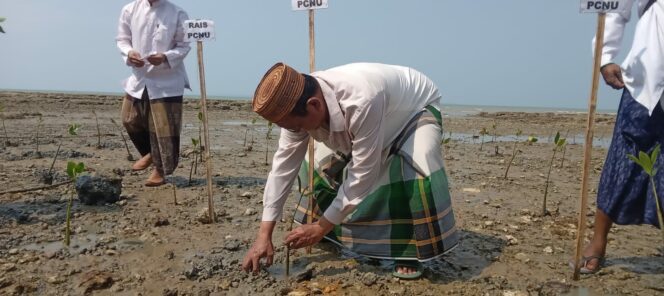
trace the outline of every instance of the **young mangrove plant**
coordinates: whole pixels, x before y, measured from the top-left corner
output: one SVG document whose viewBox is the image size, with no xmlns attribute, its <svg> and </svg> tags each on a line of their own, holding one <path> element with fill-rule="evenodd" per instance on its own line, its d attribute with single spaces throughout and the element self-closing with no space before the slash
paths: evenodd
<svg viewBox="0 0 664 296">
<path fill-rule="evenodd" d="M 193 146 L 193 150 L 192 154 L 194 154 L 194 159 L 191 166 L 190 171 L 188 182 L 188 186 L 189 185 L 191 184 L 192 174 L 197 166 L 198 162 L 198 158 L 201 150 L 200 147 L 200 140 L 195 138 L 191 138 L 191 141 Z"/>
<path fill-rule="evenodd" d="M 519 151 L 516 147 L 518 143 L 518 141 L 514 143 L 514 145 L 512 155 L 508 164 L 505 172 L 504 179 L 506 179 L 511 165 L 516 155 Z M 524 142 L 528 145 L 532 145 L 532 144 L 537 142 L 538 140 L 539 139 L 533 136 L 529 136 Z M 519 130 L 518 130 L 517 134 L 517 138 L 519 136 L 521 131 Z"/>
<path fill-rule="evenodd" d="M 98 140 L 96 148 L 99 149 L 103 148 L 102 147 L 101 142 L 101 134 L 100 127 L 97 114 L 96 113 L 93 109 L 92 112 L 95 118 L 96 123 L 97 135 Z"/>
<path fill-rule="evenodd" d="M 54 176 L 53 175 L 53 171 L 54 165 L 56 161 L 62 146 L 62 141 L 58 142 L 58 147 L 54 156 L 50 167 L 45 177 L 44 178 L 44 182 L 47 184 L 51 185 L 53 181 Z M 80 125 L 76 124 L 70 124 L 67 131 L 70 136 L 74 136 L 78 135 L 78 130 L 80 129 Z"/>
<path fill-rule="evenodd" d="M 443 134 L 443 140 L 442 138 L 441 144 L 445 145 L 449 144 L 452 138 L 452 132 L 448 132 L 448 137 L 445 137 Z"/>
<path fill-rule="evenodd" d="M 481 131 L 478 133 L 480 133 L 481 141 L 480 151 L 482 151 L 484 142 L 484 138 L 488 133 L 487 129 L 484 126 Z"/>
<path fill-rule="evenodd" d="M 4 107 L 0 102 L 0 119 L 2 120 L 2 124 L 4 132 L 4 145 L 6 146 L 10 146 L 11 144 L 8 137 L 7 131 L 5 125 L 5 118 L 4 111 Z"/>
<path fill-rule="evenodd" d="M 542 211 L 542 216 L 544 216 L 548 213 L 546 203 L 547 205 L 547 198 L 550 176 L 553 165 L 553 162 L 557 151 L 561 150 L 564 145 L 565 145 L 566 141 L 566 139 L 561 137 L 559 132 L 557 132 L 553 142 L 554 146 L 552 156 L 549 167 L 546 179 Z"/>
<path fill-rule="evenodd" d="M 520 151 L 518 149 L 517 151 L 518 139 L 522 134 L 522 130 L 518 129 L 516 133 L 516 140 L 514 143 L 512 153 L 509 161 L 506 168 L 503 179 L 507 179 L 508 173 L 509 170 L 517 153 Z M 527 141 L 531 139 L 534 137 L 529 137 Z"/>
<path fill-rule="evenodd" d="M 124 136 L 122 128 L 119 125 L 112 117 L 111 119 L 111 121 L 118 129 L 122 138 L 124 145 L 126 149 L 127 155 L 127 160 L 132 161 L 134 161 L 133 155 L 131 153 L 126 140 L 125 136 Z"/>
<path fill-rule="evenodd" d="M 66 169 L 67 174 L 72 182 L 72 192 L 69 196 L 66 213 L 66 219 L 65 238 L 64 242 L 66 246 L 70 246 L 71 224 L 71 211 L 73 200 L 73 196 L 76 192 L 75 187 L 75 183 L 77 178 L 83 173 L 85 169 L 85 165 L 81 162 L 77 163 L 69 161 L 67 165 L 67 171 Z"/>
<path fill-rule="evenodd" d="M 268 121 L 267 126 L 266 140 L 265 159 L 265 165 L 269 165 L 268 158 L 269 146 L 269 142 L 271 139 L 271 134 L 273 127 L 273 123 Z"/>
<path fill-rule="evenodd" d="M 563 145 L 562 150 L 562 154 L 560 167 L 563 168 L 564 168 L 564 163 L 566 152 L 567 143 L 566 141 Z M 565 138 L 568 138 L 569 131 L 568 129 L 565 135 Z"/>
<path fill-rule="evenodd" d="M 38 119 L 36 131 L 36 150 L 35 154 L 37 158 L 42 158 L 41 152 L 39 150 L 39 141 L 40 143 L 39 136 L 39 132 L 41 128 L 42 122 L 43 124 L 43 119 L 41 114 L 39 114 L 38 117 Z"/>
<path fill-rule="evenodd" d="M 203 118 L 203 114 L 202 112 L 198 112 L 197 117 L 199 121 L 198 136 L 199 150 L 202 151 L 202 134 Z M 199 161 L 201 164 L 203 161 L 202 153 L 198 153 Z"/>
<path fill-rule="evenodd" d="M 494 120 L 494 123 L 492 125 L 492 129 L 493 133 L 491 142 L 495 142 L 497 137 L 497 124 Z"/>
<path fill-rule="evenodd" d="M 649 177 L 649 180 L 652 187 L 653 195 L 655 199 L 657 215 L 658 219 L 659 227 L 661 231 L 663 243 L 662 252 L 664 255 L 664 219 L 662 215 L 662 209 L 659 198 L 657 192 L 656 183 L 654 178 L 657 172 L 658 172 L 655 166 L 658 157 L 660 153 L 660 145 L 658 144 L 653 150 L 650 155 L 642 151 L 639 152 L 639 156 L 638 158 L 632 154 L 628 154 L 627 157 L 632 161 L 639 165 L 646 173 Z"/>
</svg>

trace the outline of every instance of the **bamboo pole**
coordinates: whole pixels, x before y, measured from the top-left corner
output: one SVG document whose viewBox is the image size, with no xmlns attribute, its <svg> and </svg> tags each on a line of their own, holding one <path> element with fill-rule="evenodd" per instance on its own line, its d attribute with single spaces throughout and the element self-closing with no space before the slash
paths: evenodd
<svg viewBox="0 0 664 296">
<path fill-rule="evenodd" d="M 309 196 L 307 214 L 307 224 L 313 223 L 314 201 L 314 194 L 313 196 L 314 188 L 314 141 L 313 137 L 310 137 L 308 147 L 308 162 L 309 160 L 308 172 L 309 184 L 308 188 Z M 308 10 L 309 22 L 309 72 L 311 73 L 315 71 L 315 51 L 314 16 L 314 9 Z M 310 246 L 306 248 L 306 253 L 310 254 L 312 250 Z"/>
<path fill-rule="evenodd" d="M 582 255 L 582 251 L 583 239 L 585 235 L 587 202 L 588 192 L 588 177 L 590 168 L 593 140 L 593 130 L 597 99 L 601 59 L 601 55 L 604 39 L 604 32 L 606 13 L 598 13 L 598 19 L 594 53 L 594 57 L 592 81 L 587 120 L 587 125 L 585 137 L 583 166 L 581 192 L 579 204 L 579 209 L 578 224 L 576 242 L 576 252 L 574 262 L 575 267 L 573 277 L 574 281 L 579 280 L 580 270 L 580 263 Z"/>
<path fill-rule="evenodd" d="M 204 147 L 205 151 L 207 185 L 208 203 L 208 212 L 210 224 L 216 222 L 213 200 L 212 187 L 212 172 L 210 156 L 210 147 L 208 123 L 207 105 L 206 98 L 205 76 L 203 60 L 203 46 L 202 41 L 197 41 L 197 48 L 199 69 L 199 73 L 201 93 L 202 111 L 203 115 L 204 137 L 205 143 Z"/>
</svg>

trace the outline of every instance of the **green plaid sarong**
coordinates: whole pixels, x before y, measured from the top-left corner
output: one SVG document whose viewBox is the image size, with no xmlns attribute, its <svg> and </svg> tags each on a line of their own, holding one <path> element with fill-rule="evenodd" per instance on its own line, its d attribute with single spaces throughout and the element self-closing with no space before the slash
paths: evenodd
<svg viewBox="0 0 664 296">
<path fill-rule="evenodd" d="M 381 177 L 370 194 L 366 197 L 340 225 L 336 225 L 333 231 L 326 235 L 327 239 L 358 254 L 373 258 L 406 260 L 413 259 L 424 261 L 436 258 L 457 245 L 458 239 L 448 186 L 448 180 L 444 170 L 440 146 L 442 134 L 440 123 L 440 112 L 428 109 L 421 113 L 409 123 L 396 141 L 390 155 L 382 166 Z M 312 217 L 315 222 L 332 202 L 343 179 L 345 162 L 331 150 L 320 143 L 316 143 L 315 152 L 314 192 L 315 206 Z M 302 224 L 307 222 L 308 197 L 300 198 L 295 217 L 295 221 Z M 298 177 L 303 181 L 302 188 L 308 188 L 308 164 L 305 160 L 302 165 Z M 430 153 L 425 161 L 422 157 L 412 157 L 418 154 L 427 154 L 425 150 L 433 148 L 438 153 Z"/>
</svg>

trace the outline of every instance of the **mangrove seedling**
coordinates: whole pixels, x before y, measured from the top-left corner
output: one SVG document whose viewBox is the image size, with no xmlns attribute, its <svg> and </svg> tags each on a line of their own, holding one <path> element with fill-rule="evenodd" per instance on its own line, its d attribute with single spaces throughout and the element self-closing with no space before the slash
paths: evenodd
<svg viewBox="0 0 664 296">
<path fill-rule="evenodd" d="M 566 139 L 561 137 L 559 132 L 557 132 L 553 142 L 554 146 L 552 156 L 549 167 L 546 179 L 544 195 L 543 201 L 542 216 L 544 216 L 548 213 L 546 205 L 547 203 L 547 198 L 550 176 L 553 165 L 553 162 L 557 151 L 561 150 L 564 145 L 565 145 L 566 141 Z"/>
<path fill-rule="evenodd" d="M 268 159 L 269 146 L 269 142 L 271 139 L 271 134 L 273 127 L 273 123 L 268 121 L 267 125 L 266 142 L 265 162 L 265 166 L 269 164 Z"/>
<path fill-rule="evenodd" d="M 664 243 L 664 220 L 662 212 L 662 208 L 660 202 L 657 192 L 656 183 L 654 178 L 657 172 L 658 172 L 655 166 L 658 157 L 660 153 L 660 145 L 658 144 L 653 150 L 650 155 L 642 151 L 639 152 L 639 156 L 638 158 L 632 154 L 628 154 L 627 157 L 632 161 L 639 165 L 645 172 L 649 176 L 649 181 L 652 187 L 653 195 L 655 199 L 657 214 L 659 225 L 662 235 L 663 245 Z M 664 253 L 664 245 L 661 252 Z"/>
<path fill-rule="evenodd" d="M 518 129 L 516 133 L 516 140 L 513 145 L 513 148 L 511 156 L 506 168 L 506 170 L 503 178 L 506 179 L 507 179 L 508 172 L 518 151 L 517 149 L 518 139 L 521 135 L 522 134 L 522 130 Z"/>
<path fill-rule="evenodd" d="M 190 171 L 188 183 L 189 186 L 191 184 L 192 174 L 197 166 L 198 159 L 200 152 L 200 140 L 199 140 L 195 138 L 191 138 L 192 146 L 193 144 L 193 149 L 194 159 L 191 166 Z"/>
<path fill-rule="evenodd" d="M 562 151 L 562 155 L 560 167 L 563 168 L 564 166 L 565 155 L 566 153 L 567 142 L 563 144 Z M 565 138 L 568 138 L 569 131 L 568 129 L 565 135 Z"/>
<path fill-rule="evenodd" d="M 77 163 L 69 161 L 67 165 L 67 174 L 72 182 L 72 184 L 75 184 L 77 178 L 84 172 L 85 168 L 84 164 L 81 162 Z M 68 203 L 66 213 L 66 221 L 65 238 L 64 242 L 66 246 L 70 246 L 71 224 L 71 211 L 73 200 L 73 194 L 76 192 L 74 187 L 72 194 L 69 195 Z"/>
<path fill-rule="evenodd" d="M 497 137 L 497 124 L 494 122 L 492 125 L 493 134 L 492 137 L 492 141 L 490 142 L 495 142 Z"/>
<path fill-rule="evenodd" d="M 444 137 L 444 135 L 441 143 L 441 144 L 445 145 L 449 144 L 452 138 L 452 132 L 448 132 L 448 137 Z"/>
<path fill-rule="evenodd" d="M 96 113 L 93 109 L 92 112 L 95 118 L 96 123 L 97 135 L 98 140 L 96 148 L 99 149 L 103 148 L 102 147 L 101 142 L 101 134 L 100 127 L 97 114 Z"/>
<path fill-rule="evenodd" d="M 62 141 L 58 142 L 58 147 L 54 156 L 50 167 L 44 179 L 45 183 L 51 185 L 53 181 L 53 171 L 54 165 L 61 149 Z M 70 124 L 68 128 L 68 134 L 72 136 L 76 136 L 78 134 L 78 130 L 81 126 L 77 124 Z"/>
<path fill-rule="evenodd" d="M 41 128 L 42 122 L 43 124 L 43 119 L 41 113 L 40 115 L 39 113 L 38 118 L 36 133 L 36 150 L 35 154 L 37 158 L 42 158 L 41 152 L 39 150 L 39 132 Z"/>
<path fill-rule="evenodd" d="M 507 179 L 509 169 L 510 169 L 512 163 L 515 158 L 516 154 L 521 150 L 517 150 L 518 138 L 522 133 L 523 132 L 521 130 L 517 130 L 516 137 L 517 135 L 517 141 L 515 141 L 511 157 L 506 168 L 506 170 L 503 179 Z M 533 136 L 529 136 L 526 140 L 526 144 L 530 145 L 533 143 L 537 142 L 538 140 L 537 138 Z"/>
<path fill-rule="evenodd" d="M 488 133 L 487 129 L 483 127 L 481 131 L 479 132 L 481 137 L 481 142 L 480 151 L 482 151 L 484 142 L 484 138 Z"/>
<path fill-rule="evenodd" d="M 4 107 L 0 102 L 0 119 L 2 120 L 2 124 L 4 132 L 4 138 L 5 138 L 4 142 L 5 146 L 10 146 L 10 144 L 6 128 L 4 118 L 5 120 L 4 111 Z"/>
<path fill-rule="evenodd" d="M 204 116 L 202 112 L 198 112 L 197 117 L 199 121 L 198 138 L 198 142 L 201 146 L 202 148 L 202 132 L 203 120 L 203 116 Z M 202 153 L 198 153 L 199 160 L 202 164 L 203 160 Z"/>
<path fill-rule="evenodd" d="M 134 161 L 133 155 L 131 153 L 129 148 L 125 137 L 124 136 L 122 128 L 119 125 L 113 118 L 110 118 L 111 122 L 117 127 L 120 132 L 120 134 L 121 136 L 127 152 L 127 160 L 132 161 Z"/>
</svg>

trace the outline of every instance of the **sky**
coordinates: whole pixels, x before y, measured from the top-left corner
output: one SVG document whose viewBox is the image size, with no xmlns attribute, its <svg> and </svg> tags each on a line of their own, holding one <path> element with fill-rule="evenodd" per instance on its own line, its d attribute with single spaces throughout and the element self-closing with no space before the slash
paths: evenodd
<svg viewBox="0 0 664 296">
<path fill-rule="evenodd" d="M 441 90 L 444 104 L 566 108 L 587 109 L 592 71 L 592 41 L 598 20 L 596 14 L 580 14 L 578 0 L 477 0 L 473 1 L 429 0 L 329 0 L 329 8 L 315 11 L 316 69 L 320 70 L 352 62 L 378 62 L 413 67 L 430 77 Z M 7 34 L 0 34 L 0 89 L 75 91 L 95 93 L 121 93 L 123 81 L 131 72 L 123 62 L 115 43 L 119 13 L 128 0 L 48 0 L 0 0 L 0 16 L 8 19 L 1 25 Z M 309 68 L 308 15 L 306 11 L 292 11 L 290 0 L 170 0 L 185 9 L 191 19 L 208 19 L 215 22 L 217 40 L 204 43 L 203 52 L 207 97 L 250 98 L 264 72 L 276 62 L 282 61 L 305 73 Z M 193 90 L 184 95 L 197 97 L 200 93 L 196 47 L 193 43 L 192 48 L 185 62 Z M 598 109 L 616 110 L 621 93 L 611 89 L 601 82 Z M 627 29 L 622 51 L 617 62 L 621 62 L 629 49 L 634 25 L 633 20 Z"/>
</svg>

